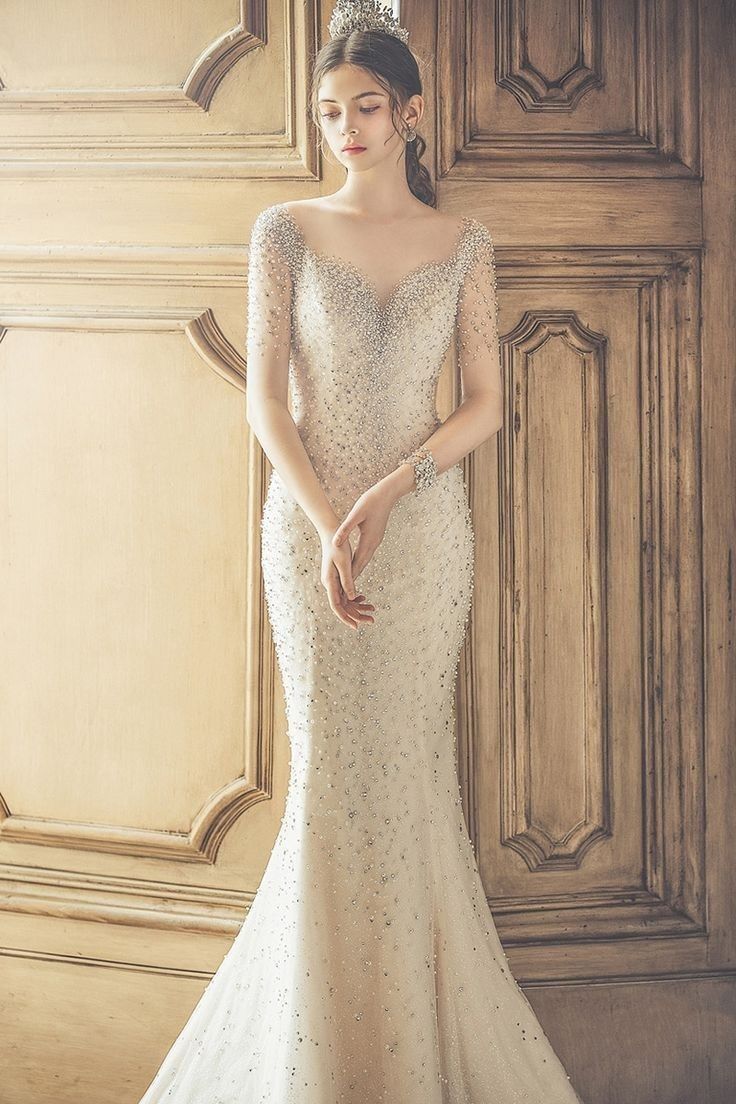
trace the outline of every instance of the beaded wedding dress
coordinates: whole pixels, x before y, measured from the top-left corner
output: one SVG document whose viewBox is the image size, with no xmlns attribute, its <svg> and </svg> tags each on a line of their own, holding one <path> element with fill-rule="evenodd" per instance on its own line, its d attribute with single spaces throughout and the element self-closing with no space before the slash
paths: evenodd
<svg viewBox="0 0 736 1104">
<path fill-rule="evenodd" d="M 261 553 L 266 601 L 286 700 L 291 750 L 291 771 L 284 818 L 255 899 L 236 938 L 139 1104 L 581 1104 L 568 1076 L 511 973 L 488 906 L 463 816 L 456 767 L 454 683 L 471 603 L 474 554 L 473 531 L 461 465 L 457 463 L 420 494 L 403 495 L 390 514 L 384 538 L 355 585 L 375 607 L 375 622 L 352 629 L 333 615 L 320 579 L 321 546 L 312 524 L 273 470 L 263 511 Z M 267 357 L 271 368 L 288 369 L 293 416 L 313 466 L 338 517 L 439 425 L 434 388 L 452 339 L 460 359 L 499 357 L 493 241 L 482 222 L 465 215 L 451 257 L 415 268 L 382 303 L 374 285 L 350 262 L 311 251 L 290 208 L 278 203 L 260 212 L 253 227 L 249 260 L 247 364 Z"/>
</svg>

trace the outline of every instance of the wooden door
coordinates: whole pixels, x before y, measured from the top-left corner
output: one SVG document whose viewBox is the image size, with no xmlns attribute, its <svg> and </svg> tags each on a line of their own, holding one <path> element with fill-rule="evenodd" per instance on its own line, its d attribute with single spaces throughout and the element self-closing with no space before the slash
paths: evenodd
<svg viewBox="0 0 736 1104">
<path fill-rule="evenodd" d="M 479 543 L 474 608 L 463 672 L 462 748 L 465 807 L 485 886 L 511 964 L 584 1099 L 592 1104 L 723 1104 L 736 1098 L 736 1023 L 733 804 L 734 679 L 732 610 L 734 353 L 732 63 L 734 13 L 731 4 L 621 0 L 613 4 L 438 2 L 431 10 L 420 4 L 424 49 L 437 57 L 436 151 L 441 205 L 486 221 L 496 240 L 506 411 L 504 429 L 467 462 Z"/>
</svg>

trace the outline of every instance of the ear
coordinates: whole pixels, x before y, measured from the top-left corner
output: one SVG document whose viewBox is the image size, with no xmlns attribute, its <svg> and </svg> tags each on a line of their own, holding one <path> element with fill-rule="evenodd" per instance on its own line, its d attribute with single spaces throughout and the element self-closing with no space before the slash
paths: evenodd
<svg viewBox="0 0 736 1104">
<path fill-rule="evenodd" d="M 424 114 L 424 109 L 425 105 L 423 96 L 419 94 L 414 94 L 408 100 L 406 106 L 409 116 L 408 121 L 413 128 L 418 129 Z"/>
</svg>

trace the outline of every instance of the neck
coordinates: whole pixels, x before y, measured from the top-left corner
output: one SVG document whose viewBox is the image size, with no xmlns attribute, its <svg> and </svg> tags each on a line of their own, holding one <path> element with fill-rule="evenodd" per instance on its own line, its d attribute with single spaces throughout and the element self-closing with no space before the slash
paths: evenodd
<svg viewBox="0 0 736 1104">
<path fill-rule="evenodd" d="M 377 221 L 389 221 L 409 215 L 420 202 L 411 191 L 406 178 L 405 155 L 396 162 L 390 157 L 372 168 L 359 172 L 348 172 L 345 183 L 334 195 L 335 200 L 356 215 Z"/>
</svg>

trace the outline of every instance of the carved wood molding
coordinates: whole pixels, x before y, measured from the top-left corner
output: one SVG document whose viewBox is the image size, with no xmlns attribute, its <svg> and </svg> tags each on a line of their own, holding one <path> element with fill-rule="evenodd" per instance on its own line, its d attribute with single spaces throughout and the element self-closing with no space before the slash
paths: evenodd
<svg viewBox="0 0 736 1104">
<path fill-rule="evenodd" d="M 655 894 L 636 887 L 618 887 L 610 890 L 576 890 L 574 896 L 562 894 L 541 894 L 535 897 L 488 899 L 497 921 L 498 930 L 509 945 L 535 944 L 549 940 L 559 943 L 579 943 L 583 931 L 586 940 L 639 939 L 645 933 L 660 937 L 696 936 L 706 934 L 704 924 L 675 911 Z"/>
<path fill-rule="evenodd" d="M 243 737 L 244 774 L 217 790 L 195 813 L 187 832 L 174 832 L 121 825 L 94 824 L 15 814 L 0 794 L 0 840 L 189 862 L 214 863 L 221 844 L 234 821 L 258 802 L 271 798 L 273 774 L 275 655 L 262 601 L 248 603 L 246 658 L 246 686 L 258 692 L 247 694 L 245 727 Z M 245 390 L 245 361 L 224 336 L 210 308 L 193 317 L 190 311 L 175 309 L 157 311 L 128 309 L 115 310 L 78 307 L 44 311 L 18 309 L 0 314 L 0 342 L 11 328 L 178 332 L 184 333 L 207 366 L 229 383 Z M 248 497 L 249 513 L 246 522 L 254 533 L 259 531 L 261 506 L 267 479 L 262 450 L 251 434 L 249 465 L 254 484 Z M 261 592 L 260 551 L 256 542 L 249 542 L 246 569 L 248 594 L 257 595 Z"/>
<path fill-rule="evenodd" d="M 632 103 L 630 123 L 615 131 L 586 122 L 573 130 L 568 123 L 594 90 L 605 98 L 607 84 L 628 74 L 606 72 L 607 57 L 602 53 L 603 6 L 599 0 L 582 0 L 558 26 L 569 33 L 569 40 L 556 42 L 552 54 L 571 58 L 566 70 L 542 73 L 529 57 L 527 38 L 536 7 L 521 0 L 500 0 L 489 8 L 475 0 L 437 0 L 437 55 L 438 85 L 445 92 L 437 106 L 437 178 L 483 179 L 519 176 L 547 178 L 598 175 L 700 177 L 701 165 L 697 88 L 698 6 L 695 0 L 634 0 L 633 54 L 627 91 Z M 484 81 L 509 92 L 525 115 L 534 114 L 541 120 L 538 128 L 503 132 L 483 131 L 477 121 L 479 97 L 485 96 Z M 478 29 L 482 22 L 492 20 L 496 58 L 478 57 Z M 569 125 L 554 128 L 555 117 Z M 662 72 L 670 74 L 665 82 L 658 77 Z"/>
<path fill-rule="evenodd" d="M 101 874 L 95 874 L 0 863 L 0 911 L 168 931 L 231 935 L 236 933 L 255 894 L 216 887 L 200 886 Z"/>
<path fill-rule="evenodd" d="M 274 133 L 236 133 L 230 125 L 224 133 L 172 133 L 166 122 L 173 113 L 209 113 L 217 87 L 246 55 L 268 44 L 268 11 L 266 0 L 240 0 L 239 22 L 202 51 L 180 86 L 147 89 L 9 90 L 0 85 L 0 115 L 22 113 L 23 117 L 69 113 L 68 131 L 75 129 L 72 120 L 81 113 L 118 113 L 131 119 L 141 112 L 161 114 L 163 133 L 152 134 L 148 126 L 139 135 L 132 124 L 122 120 L 118 129 L 111 126 L 103 137 L 81 132 L 59 134 L 55 123 L 42 133 L 0 135 L 0 174 L 4 177 L 49 176 L 57 178 L 78 173 L 80 166 L 90 175 L 153 176 L 224 179 L 315 180 L 319 177 L 319 150 L 307 108 L 306 67 L 301 58 L 314 56 L 319 16 L 312 0 L 302 7 L 288 0 L 284 7 L 284 99 L 286 115 L 282 129 Z"/>
<path fill-rule="evenodd" d="M 587 328 L 571 310 L 526 311 L 513 330 L 504 337 L 508 357 L 508 399 L 514 413 L 503 437 L 506 447 L 502 478 L 508 496 L 502 510 L 504 536 L 502 566 L 505 599 L 502 636 L 510 644 L 504 671 L 504 706 L 503 777 L 502 842 L 522 855 L 529 868 L 577 868 L 594 841 L 611 833 L 607 779 L 610 773 L 608 719 L 606 630 L 608 622 L 606 584 L 604 574 L 606 538 L 605 493 L 607 482 L 605 370 L 605 337 Z M 530 698 L 530 618 L 531 582 L 527 550 L 536 543 L 529 524 L 528 422 L 527 399 L 528 363 L 552 338 L 562 341 L 578 360 L 582 401 L 579 430 L 581 444 L 584 512 L 582 540 L 584 560 L 585 602 L 581 628 L 586 661 L 585 710 L 587 722 L 579 755 L 585 766 L 585 808 L 572 810 L 568 831 L 554 839 L 535 818 L 530 796 L 532 763 Z"/>
<path fill-rule="evenodd" d="M 545 974 L 534 975 L 527 973 L 522 977 L 520 969 L 514 964 L 514 974 L 522 989 L 542 990 L 546 988 L 557 989 L 565 985 L 634 983 L 641 981 L 650 986 L 655 983 L 669 983 L 673 981 L 727 981 L 736 979 L 736 970 L 725 968 L 697 968 L 687 967 L 658 970 L 645 969 L 616 974 L 602 970 L 570 971 L 564 975 L 549 971 Z M 213 977 L 213 970 L 199 970 L 186 966 L 161 965 L 136 961 L 132 962 L 81 954 L 72 954 L 15 947 L 0 947 L 0 956 L 10 959 L 22 959 L 30 962 L 53 963 L 68 965 L 76 969 L 79 965 L 104 970 L 116 970 L 128 973 L 143 974 L 181 979 L 208 981 Z"/>
<path fill-rule="evenodd" d="M 502 639 L 509 650 L 503 662 L 503 728 L 509 739 L 502 741 L 502 770 L 504 786 L 502 805 L 502 841 L 521 854 L 531 871 L 541 867 L 578 868 L 587 850 L 599 838 L 610 834 L 607 777 L 609 768 L 606 635 L 607 615 L 603 552 L 606 546 L 605 455 L 600 443 L 605 439 L 605 337 L 589 329 L 570 311 L 526 311 L 512 332 L 504 337 L 509 355 L 509 404 L 514 413 L 504 439 L 510 450 L 501 482 L 510 498 L 508 512 L 502 509 L 504 597 Z M 531 804 L 531 702 L 526 689 L 530 681 L 530 566 L 526 553 L 534 543 L 527 510 L 528 462 L 529 452 L 523 431 L 527 423 L 526 368 L 536 351 L 553 339 L 562 340 L 577 356 L 583 405 L 578 432 L 582 441 L 584 520 L 583 544 L 585 592 L 584 641 L 586 724 L 580 756 L 585 764 L 585 808 L 575 809 L 564 836 L 553 839 L 535 818 Z"/>
<path fill-rule="evenodd" d="M 612 734 L 609 721 L 607 650 L 606 546 L 611 520 L 606 505 L 606 337 L 591 330 L 573 310 L 530 310 L 501 339 L 507 410 L 498 439 L 502 526 L 499 588 L 503 595 L 500 632 L 504 661 L 501 674 L 501 842 L 522 856 L 531 871 L 580 868 L 589 849 L 613 834 L 611 776 Z M 624 938 L 647 933 L 678 937 L 705 933 L 705 776 L 704 690 L 701 663 L 703 633 L 700 466 L 699 337 L 700 251 L 646 247 L 626 250 L 497 249 L 498 287 L 549 284 L 564 289 L 566 271 L 572 277 L 572 298 L 580 286 L 636 287 L 639 315 L 630 322 L 638 331 L 641 435 L 640 473 L 642 600 L 640 630 L 645 660 L 640 697 L 649 704 L 642 719 L 641 748 L 645 850 L 641 884 L 610 888 L 604 895 L 576 891 L 574 931 L 610 938 Z M 570 811 L 568 830 L 555 839 L 536 820 L 531 797 L 529 713 L 524 687 L 528 684 L 525 618 L 525 543 L 529 540 L 524 520 L 525 422 L 524 391 L 528 360 L 535 348 L 550 338 L 564 341 L 579 355 L 585 400 L 580 436 L 586 482 L 586 705 L 584 802 Z M 509 912 L 508 938 L 565 939 L 571 915 L 558 919 L 550 899 L 536 928 L 534 918 L 541 898 L 496 902 L 489 899 L 494 911 Z M 465 773 L 472 777 L 484 726 L 476 711 L 466 706 Z M 480 842 L 475 803 L 466 795 L 466 814 L 476 853 Z M 471 636 L 471 669 L 479 668 L 478 641 Z M 482 510 L 477 482 L 471 481 L 473 510 Z"/>
<path fill-rule="evenodd" d="M 568 112 L 575 107 L 589 89 L 603 86 L 601 40 L 601 23 L 603 15 L 600 0 L 583 0 L 569 11 L 571 40 L 570 53 L 571 63 L 565 72 L 546 74 L 539 71 L 531 61 L 527 48 L 526 26 L 531 6 L 521 0 L 498 0 L 496 21 L 498 30 L 497 67 L 497 83 L 512 93 L 525 111 L 556 112 Z"/>
<path fill-rule="evenodd" d="M 0 80 L 0 107 L 4 111 L 27 111 L 31 109 L 42 112 L 77 111 L 131 112 L 140 111 L 208 110 L 217 87 L 231 69 L 251 51 L 267 43 L 267 17 L 266 0 L 240 0 L 238 23 L 207 46 L 196 59 L 181 86 L 144 89 L 107 90 L 97 89 L 71 91 L 67 89 L 35 91 L 29 90 L 7 91 Z"/>
</svg>

